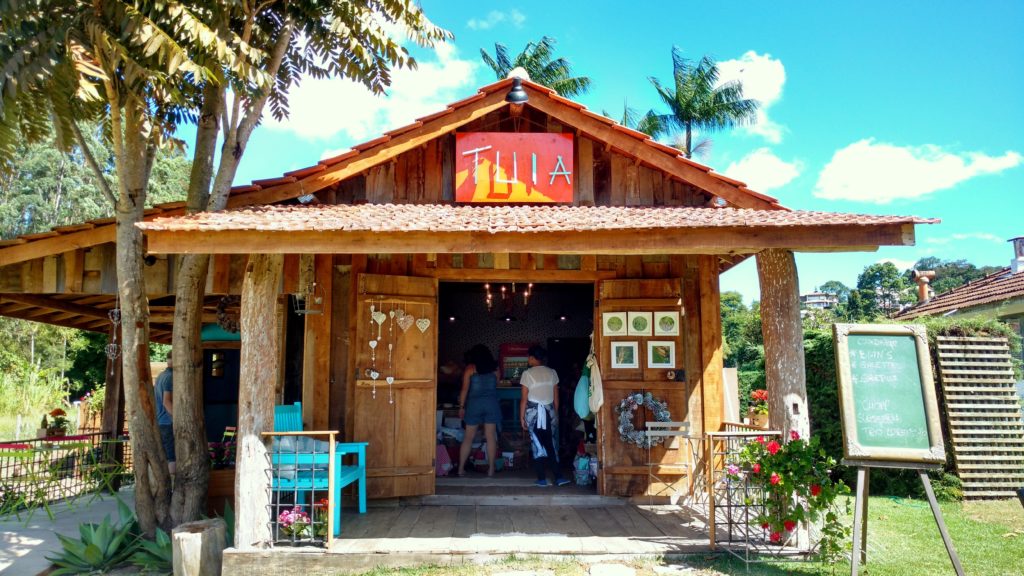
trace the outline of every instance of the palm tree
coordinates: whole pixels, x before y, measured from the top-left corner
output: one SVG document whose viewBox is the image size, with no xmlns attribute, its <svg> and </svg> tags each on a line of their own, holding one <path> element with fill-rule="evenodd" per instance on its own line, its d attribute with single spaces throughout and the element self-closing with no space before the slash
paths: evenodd
<svg viewBox="0 0 1024 576">
<path fill-rule="evenodd" d="M 492 69 L 499 80 L 506 78 L 515 67 L 523 67 L 532 81 L 551 88 L 564 97 L 572 97 L 585 94 L 591 86 L 591 78 L 583 76 L 574 78 L 571 64 L 564 58 L 552 59 L 556 39 L 545 36 L 538 42 L 530 42 L 515 58 L 510 58 L 507 47 L 500 43 L 495 43 L 495 54 L 493 58 L 484 48 L 480 50 L 483 61 Z"/>
<path fill-rule="evenodd" d="M 622 116 L 616 121 L 621 125 L 641 132 L 653 138 L 664 131 L 661 121 L 658 115 L 654 110 L 650 110 L 645 114 L 641 116 L 637 110 L 629 107 L 627 103 L 624 103 Z M 603 115 L 609 118 L 613 118 L 611 114 L 607 110 L 603 110 Z"/>
<path fill-rule="evenodd" d="M 678 46 L 672 49 L 674 86 L 663 86 L 659 80 L 653 77 L 649 79 L 671 112 L 658 116 L 663 128 L 684 131 L 684 137 L 681 148 L 685 157 L 690 158 L 694 150 L 692 146 L 692 131 L 696 129 L 709 132 L 755 122 L 759 105 L 758 101 L 743 98 L 742 84 L 738 81 L 719 84 L 719 72 L 716 62 L 706 54 L 696 64 L 682 57 Z"/>
</svg>

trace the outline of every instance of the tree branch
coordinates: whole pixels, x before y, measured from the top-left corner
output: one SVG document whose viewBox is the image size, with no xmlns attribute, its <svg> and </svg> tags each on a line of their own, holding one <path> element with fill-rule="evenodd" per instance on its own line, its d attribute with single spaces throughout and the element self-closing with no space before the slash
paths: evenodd
<svg viewBox="0 0 1024 576">
<path fill-rule="evenodd" d="M 116 209 L 117 199 L 105 178 L 101 168 L 98 164 L 81 131 L 76 121 L 72 120 L 71 124 L 76 139 L 90 168 L 93 172 L 98 182 L 98 185 L 103 194 L 111 204 Z"/>
</svg>

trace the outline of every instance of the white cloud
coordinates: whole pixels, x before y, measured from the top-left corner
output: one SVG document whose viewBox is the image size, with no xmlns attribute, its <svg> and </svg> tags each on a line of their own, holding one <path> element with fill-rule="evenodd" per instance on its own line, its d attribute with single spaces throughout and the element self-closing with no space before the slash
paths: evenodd
<svg viewBox="0 0 1024 576">
<path fill-rule="evenodd" d="M 931 244 L 944 245 L 955 241 L 974 240 L 986 241 L 998 244 L 1002 244 L 1007 240 L 991 233 L 977 232 L 971 233 L 959 233 L 953 234 L 949 237 L 931 238 L 926 239 L 926 242 Z"/>
<path fill-rule="evenodd" d="M 916 264 L 917 260 L 909 260 L 893 258 L 884 258 L 875 262 L 878 264 L 888 262 L 892 263 L 897 269 L 901 271 L 914 268 L 912 267 Z"/>
<path fill-rule="evenodd" d="M 347 79 L 319 79 L 305 78 L 289 95 L 290 117 L 280 122 L 268 117 L 263 118 L 269 128 L 293 132 L 301 137 L 324 139 L 344 133 L 355 143 L 375 137 L 381 133 L 408 124 L 416 118 L 441 110 L 449 103 L 469 95 L 467 91 L 477 87 L 475 76 L 479 64 L 474 60 L 460 59 L 455 46 L 450 43 L 438 44 L 433 58 L 418 58 L 418 68 L 413 70 L 406 68 L 392 70 L 392 82 L 387 95 L 377 97 L 361 85 Z"/>
<path fill-rule="evenodd" d="M 513 8 L 507 12 L 496 10 L 490 11 L 485 18 L 471 18 L 467 23 L 467 27 L 473 30 L 488 30 L 506 23 L 510 24 L 516 28 L 521 28 L 527 18 L 523 13 L 518 10 Z"/>
<path fill-rule="evenodd" d="M 798 161 L 787 162 L 776 156 L 767 147 L 762 147 L 745 156 L 736 162 L 731 163 L 725 170 L 724 174 L 732 178 L 743 181 L 756 191 L 764 192 L 784 186 L 799 176 L 803 168 L 802 163 Z"/>
<path fill-rule="evenodd" d="M 759 101 L 760 105 L 757 115 L 757 123 L 740 128 L 748 133 L 760 136 L 770 143 L 781 143 L 783 132 L 787 129 L 769 118 L 770 107 L 781 98 L 786 78 L 785 68 L 780 60 L 772 58 L 770 54 L 761 55 L 749 50 L 738 59 L 722 61 L 718 63 L 720 83 L 738 80 L 742 83 L 744 96 Z"/>
<path fill-rule="evenodd" d="M 1024 158 L 1017 152 L 1009 151 L 998 157 L 989 156 L 979 152 L 957 153 L 948 152 L 935 145 L 911 146 L 899 146 L 887 143 L 878 143 L 869 138 L 854 143 L 836 152 L 820 174 L 814 192 L 815 196 L 828 199 L 841 199 L 886 204 L 898 199 L 917 198 L 939 190 L 947 189 L 976 176 L 1000 172 L 1018 166 Z"/>
</svg>

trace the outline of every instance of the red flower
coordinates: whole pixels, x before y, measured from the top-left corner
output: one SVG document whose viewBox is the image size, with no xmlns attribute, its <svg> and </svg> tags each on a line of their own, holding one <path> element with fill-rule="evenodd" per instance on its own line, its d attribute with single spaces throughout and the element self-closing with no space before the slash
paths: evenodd
<svg viewBox="0 0 1024 576">
<path fill-rule="evenodd" d="M 770 525 L 768 522 L 765 522 L 761 524 L 762 529 L 767 530 L 769 529 Z"/>
<path fill-rule="evenodd" d="M 755 438 L 757 442 L 763 445 L 766 441 L 764 437 L 763 436 L 759 436 Z"/>
<path fill-rule="evenodd" d="M 752 467 L 752 471 L 756 474 L 759 474 L 761 470 L 761 464 L 759 463 L 754 463 Z"/>
<path fill-rule="evenodd" d="M 813 483 L 810 487 L 810 491 L 812 496 L 817 496 L 821 493 L 821 489 L 820 485 L 814 484 Z"/>
<path fill-rule="evenodd" d="M 56 408 L 50 412 L 50 416 L 55 417 L 62 416 L 66 416 L 66 412 L 60 408 Z"/>
<path fill-rule="evenodd" d="M 773 440 L 767 444 L 766 449 L 771 455 L 774 455 L 780 450 L 781 446 L 778 442 Z"/>
<path fill-rule="evenodd" d="M 770 477 L 770 483 L 773 485 L 777 485 L 781 481 L 781 477 L 776 473 L 773 472 Z"/>
<path fill-rule="evenodd" d="M 796 522 L 792 520 L 785 520 L 784 523 L 784 527 L 787 532 L 792 532 L 796 526 Z"/>
<path fill-rule="evenodd" d="M 765 388 L 751 391 L 751 397 L 754 401 L 763 402 L 767 402 L 768 398 L 768 392 Z"/>
<path fill-rule="evenodd" d="M 791 440 L 797 440 L 800 438 L 799 433 L 795 430 L 791 430 L 790 435 Z"/>
<path fill-rule="evenodd" d="M 782 536 L 780 532 L 772 532 L 770 535 L 770 539 L 772 543 L 777 543 L 781 542 Z"/>
</svg>

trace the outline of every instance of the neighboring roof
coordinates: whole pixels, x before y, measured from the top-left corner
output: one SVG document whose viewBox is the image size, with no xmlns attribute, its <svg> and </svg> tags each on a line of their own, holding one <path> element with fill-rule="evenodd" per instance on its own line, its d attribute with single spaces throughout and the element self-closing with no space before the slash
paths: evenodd
<svg viewBox="0 0 1024 576">
<path fill-rule="evenodd" d="M 209 212 L 177 217 L 161 217 L 139 225 L 145 231 L 176 231 L 180 232 L 241 230 L 276 232 L 284 231 L 447 232 L 475 231 L 493 233 L 510 232 L 514 233 L 619 230 L 648 230 L 681 228 L 859 226 L 886 224 L 929 224 L 939 220 L 907 216 L 870 215 L 805 211 L 773 211 L 727 208 L 515 205 L 507 206 L 473 205 L 360 204 L 342 205 L 264 206 L 217 212 Z"/>
<path fill-rule="evenodd" d="M 361 204 L 347 205 L 264 206 L 177 217 L 158 218 L 139 225 L 145 232 L 151 253 L 263 253 L 338 252 L 354 253 L 467 252 L 567 252 L 612 254 L 667 253 L 749 253 L 768 248 L 815 249 L 863 249 L 886 245 L 904 245 L 913 242 L 913 225 L 938 222 L 912 216 L 863 215 L 816 212 L 723 208 L 518 205 L 514 206 L 464 205 Z"/>
<path fill-rule="evenodd" d="M 407 150 L 457 129 L 470 122 L 505 106 L 504 95 L 513 80 L 505 79 L 480 88 L 476 94 L 448 105 L 445 109 L 418 119 L 411 124 L 390 131 L 338 155 L 273 178 L 256 180 L 249 184 L 231 188 L 228 207 L 270 204 L 292 199 L 315 192 L 390 159 Z M 589 137 L 608 144 L 618 152 L 635 157 L 642 152 L 644 157 L 639 159 L 658 168 L 676 172 L 677 177 L 737 205 L 785 211 L 775 198 L 750 190 L 744 183 L 713 172 L 711 168 L 683 157 L 678 150 L 655 141 L 645 134 L 621 125 L 577 103 L 559 96 L 550 88 L 525 80 L 523 84 L 531 100 L 526 104 L 574 126 Z M 49 231 L 0 241 L 0 266 L 114 241 L 113 218 L 102 218 L 70 226 L 62 226 Z M 184 214 L 184 201 L 158 205 L 146 211 L 146 218 Z"/>
<path fill-rule="evenodd" d="M 895 315 L 894 318 L 909 319 L 922 316 L 939 315 L 955 311 L 965 311 L 971 308 L 1003 302 L 1015 298 L 1024 299 L 1024 272 L 1015 274 L 1008 267 L 982 278 L 971 282 L 938 295 L 927 301 L 902 311 Z"/>
</svg>

